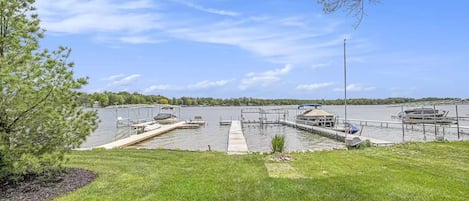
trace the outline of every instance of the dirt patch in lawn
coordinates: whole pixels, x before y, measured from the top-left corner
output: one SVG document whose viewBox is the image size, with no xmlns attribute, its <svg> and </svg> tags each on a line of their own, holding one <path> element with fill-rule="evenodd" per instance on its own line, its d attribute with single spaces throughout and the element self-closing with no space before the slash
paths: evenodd
<svg viewBox="0 0 469 201">
<path fill-rule="evenodd" d="M 265 168 L 266 166 L 269 176 L 269 177 L 276 178 L 282 178 L 297 179 L 306 178 L 306 176 L 302 174 L 292 166 L 288 163 L 281 162 L 279 163 L 265 163 Z"/>
</svg>

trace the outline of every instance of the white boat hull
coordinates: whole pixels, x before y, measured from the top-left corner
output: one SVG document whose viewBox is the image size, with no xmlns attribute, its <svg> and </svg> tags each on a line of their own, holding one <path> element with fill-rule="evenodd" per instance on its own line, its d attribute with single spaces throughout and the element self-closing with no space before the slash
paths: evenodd
<svg viewBox="0 0 469 201">
<path fill-rule="evenodd" d="M 145 132 L 153 130 L 160 128 L 161 128 L 161 125 L 156 123 L 155 124 L 151 124 L 144 127 L 143 131 Z"/>
</svg>

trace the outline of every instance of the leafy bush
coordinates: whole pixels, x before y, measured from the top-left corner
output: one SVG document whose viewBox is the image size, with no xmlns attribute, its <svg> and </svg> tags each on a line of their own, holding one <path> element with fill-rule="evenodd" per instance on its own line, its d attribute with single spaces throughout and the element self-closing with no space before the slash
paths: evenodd
<svg viewBox="0 0 469 201">
<path fill-rule="evenodd" d="M 272 147 L 272 153 L 282 153 L 285 149 L 285 136 L 276 134 L 272 139 L 271 143 Z"/>
<path fill-rule="evenodd" d="M 370 140 L 368 139 L 364 141 L 363 141 L 359 144 L 355 146 L 350 146 L 346 147 L 350 150 L 357 149 L 364 149 L 369 148 L 373 146 Z"/>
</svg>

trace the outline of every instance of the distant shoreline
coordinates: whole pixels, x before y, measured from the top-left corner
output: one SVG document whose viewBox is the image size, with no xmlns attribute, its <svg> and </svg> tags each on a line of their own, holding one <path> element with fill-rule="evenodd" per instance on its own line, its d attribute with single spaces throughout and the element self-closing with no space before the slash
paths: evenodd
<svg viewBox="0 0 469 201">
<path fill-rule="evenodd" d="M 94 106 L 90 108 L 92 108 L 116 109 L 117 108 L 155 108 L 167 106 L 176 107 L 244 107 L 261 107 L 284 106 L 295 106 L 298 104 L 280 104 L 258 105 L 228 105 L 224 104 L 220 105 L 181 105 L 159 104 L 123 104 L 119 105 L 111 105 L 103 107 L 99 106 Z M 362 106 L 371 105 L 377 105 L 402 106 L 415 107 L 422 106 L 445 105 L 469 105 L 469 100 L 462 100 L 460 101 L 430 101 L 416 102 L 400 103 L 378 104 L 354 104 L 346 103 L 349 105 L 364 105 Z M 339 106 L 345 104 L 321 104 L 327 106 Z"/>
</svg>

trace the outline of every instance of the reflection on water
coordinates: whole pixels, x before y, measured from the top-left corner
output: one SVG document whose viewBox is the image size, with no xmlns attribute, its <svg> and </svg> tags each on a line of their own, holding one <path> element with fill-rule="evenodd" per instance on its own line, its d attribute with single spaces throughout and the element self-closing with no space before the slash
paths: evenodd
<svg viewBox="0 0 469 201">
<path fill-rule="evenodd" d="M 217 129 L 209 129 L 212 131 L 205 132 L 208 130 L 207 127 L 203 127 L 195 129 L 177 129 L 172 131 L 153 138 L 138 144 L 131 146 L 138 148 L 151 148 L 149 149 L 158 148 L 172 149 L 195 150 L 209 150 L 210 145 L 210 150 L 217 151 L 226 151 L 227 147 L 228 134 L 229 126 L 216 126 Z"/>
<path fill-rule="evenodd" d="M 344 143 L 331 139 L 307 132 L 288 127 L 282 125 L 274 124 L 267 124 L 263 125 L 257 124 L 247 124 L 243 126 L 243 130 L 247 143 L 249 151 L 263 152 L 267 152 L 271 151 L 271 139 L 277 134 L 285 136 L 286 150 L 289 151 L 314 150 L 335 149 L 340 148 L 344 148 Z"/>
<path fill-rule="evenodd" d="M 211 150 L 226 152 L 229 126 L 219 126 L 219 120 L 238 120 L 241 115 L 241 109 L 246 107 L 182 107 L 177 115 L 183 120 L 188 120 L 201 115 L 208 125 L 195 129 L 178 129 L 148 140 L 135 146 L 135 147 L 176 149 L 189 150 L 208 150 L 209 144 Z M 270 151 L 270 140 L 276 134 L 286 135 L 286 147 L 289 151 L 317 149 L 330 149 L 343 147 L 343 143 L 289 127 L 270 124 L 262 126 L 258 124 L 245 124 L 242 128 L 250 151 Z M 120 108 L 118 109 L 99 109 L 100 124 L 97 130 L 88 137 L 82 148 L 94 147 L 127 137 L 132 133 L 129 127 L 120 127 L 115 123 L 118 117 L 135 120 L 150 119 L 158 113 L 158 108 L 144 108 L 136 109 Z M 382 128 L 363 124 L 361 135 L 393 142 L 412 141 L 428 141 L 435 140 L 435 128 L 431 126 L 425 126 L 425 135 L 421 125 L 408 126 L 404 130 L 404 138 L 401 125 L 390 128 Z M 379 105 L 367 106 L 360 106 L 350 105 L 348 109 L 348 119 L 356 119 L 390 121 L 397 121 L 390 118 L 399 112 L 402 108 Z M 444 139 L 453 140 L 458 139 L 456 128 L 436 128 L 439 135 L 444 135 Z M 343 106 L 324 106 L 323 109 L 342 117 L 344 113 Z M 461 105 L 458 112 L 464 116 L 469 116 L 469 105 Z M 288 119 L 293 120 L 298 111 L 295 110 L 296 106 L 289 106 Z M 449 117 L 455 115 L 454 106 L 443 106 L 439 109 L 450 111 Z M 460 121 L 461 131 L 468 132 L 469 121 Z M 277 106 L 267 106 L 263 109 L 286 108 Z M 462 135 L 462 139 L 468 139 L 468 135 Z"/>
<path fill-rule="evenodd" d="M 267 152 L 271 151 L 271 140 L 275 134 L 285 135 L 286 139 L 286 151 L 317 150 L 344 148 L 344 143 L 340 142 L 324 137 L 285 126 L 272 124 L 265 125 L 255 124 L 243 125 L 243 130 L 249 150 L 255 152 Z M 181 129 L 169 132 L 133 146 L 131 147 L 140 148 L 158 148 L 173 149 L 196 150 L 209 150 L 209 145 L 211 150 L 225 152 L 227 149 L 229 126 L 214 126 L 218 128 L 217 132 L 203 132 L 204 128 L 194 129 Z"/>
</svg>

